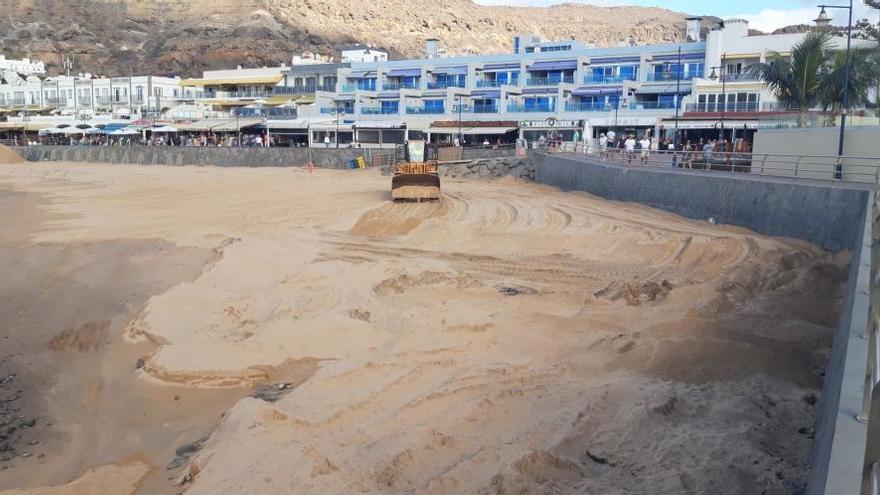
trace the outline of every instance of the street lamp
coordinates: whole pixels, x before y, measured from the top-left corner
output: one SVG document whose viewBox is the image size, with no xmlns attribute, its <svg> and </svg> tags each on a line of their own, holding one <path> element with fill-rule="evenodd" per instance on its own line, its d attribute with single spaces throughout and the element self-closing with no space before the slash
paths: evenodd
<svg viewBox="0 0 880 495">
<path fill-rule="evenodd" d="M 725 112 L 727 104 L 726 89 L 726 68 L 724 64 L 726 56 L 722 53 L 721 61 L 721 65 L 710 67 L 712 71 L 709 77 L 710 80 L 717 81 L 720 77 L 722 84 L 721 114 L 719 136 L 719 142 L 723 147 L 724 135 Z M 718 72 L 716 75 L 716 68 Z"/>
<path fill-rule="evenodd" d="M 844 73 L 844 88 L 842 105 L 841 120 L 838 149 L 838 160 L 835 169 L 835 179 L 842 179 L 842 163 L 840 157 L 844 155 L 845 141 L 845 134 L 848 106 L 848 97 L 850 80 L 851 60 L 850 52 L 852 35 L 853 2 L 850 0 L 848 5 L 818 5 L 821 9 L 818 17 L 814 21 L 819 28 L 827 28 L 830 24 L 832 19 L 827 14 L 826 9 L 848 9 L 848 17 L 846 51 L 845 55 L 846 59 Z"/>
<path fill-rule="evenodd" d="M 457 94 L 458 104 L 458 132 L 459 146 L 461 147 L 463 146 L 462 123 L 462 96 Z"/>
</svg>

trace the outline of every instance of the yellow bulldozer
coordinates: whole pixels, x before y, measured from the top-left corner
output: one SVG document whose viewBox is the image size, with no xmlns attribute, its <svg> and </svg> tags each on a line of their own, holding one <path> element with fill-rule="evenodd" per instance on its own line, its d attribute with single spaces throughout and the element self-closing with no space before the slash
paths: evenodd
<svg viewBox="0 0 880 495">
<path fill-rule="evenodd" d="M 437 161 L 421 161 L 424 157 L 424 141 L 413 141 L 408 143 L 405 157 L 406 161 L 398 162 L 395 167 L 392 182 L 392 200 L 397 201 L 431 201 L 440 199 L 440 181 Z"/>
</svg>

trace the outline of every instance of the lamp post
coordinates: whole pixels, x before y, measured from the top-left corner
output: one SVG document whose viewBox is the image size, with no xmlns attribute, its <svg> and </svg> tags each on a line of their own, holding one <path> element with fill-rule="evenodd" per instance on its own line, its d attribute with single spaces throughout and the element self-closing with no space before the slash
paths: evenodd
<svg viewBox="0 0 880 495">
<path fill-rule="evenodd" d="M 719 136 L 719 141 L 723 146 L 725 127 L 724 129 L 725 119 L 725 115 L 727 103 L 726 92 L 726 68 L 724 63 L 726 55 L 722 53 L 721 61 L 721 65 L 711 67 L 712 72 L 709 77 L 710 80 L 717 81 L 720 77 L 722 84 L 722 91 L 721 112 Z M 718 70 L 718 74 L 716 74 L 716 69 Z"/>
<path fill-rule="evenodd" d="M 462 123 L 462 96 L 457 94 L 458 104 L 458 132 L 459 146 L 461 147 L 463 146 Z"/>
<path fill-rule="evenodd" d="M 821 9 L 818 17 L 814 21 L 819 28 L 827 28 L 830 24 L 832 20 L 827 14 L 826 9 L 848 9 L 847 39 L 845 59 L 846 58 L 844 73 L 844 87 L 842 104 L 841 121 L 838 148 L 838 160 L 835 169 L 835 179 L 842 179 L 842 166 L 841 157 L 843 156 L 845 147 L 845 135 L 848 107 L 848 99 L 851 63 L 850 48 L 851 50 L 852 28 L 853 4 L 852 0 L 850 0 L 848 5 L 818 5 Z"/>
<path fill-rule="evenodd" d="M 336 148 L 339 149 L 339 141 L 340 121 L 339 123 L 340 118 L 341 108 L 339 101 L 336 101 L 336 131 L 335 136 Z"/>
</svg>

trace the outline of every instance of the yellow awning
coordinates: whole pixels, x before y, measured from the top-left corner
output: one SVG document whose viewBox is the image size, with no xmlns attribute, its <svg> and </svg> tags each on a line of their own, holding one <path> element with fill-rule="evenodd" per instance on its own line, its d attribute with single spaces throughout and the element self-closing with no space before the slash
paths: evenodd
<svg viewBox="0 0 880 495">
<path fill-rule="evenodd" d="M 761 54 L 759 53 L 725 53 L 723 56 L 724 60 L 727 61 L 734 59 L 743 59 L 760 58 Z"/>
<path fill-rule="evenodd" d="M 259 76 L 240 78 L 203 79 L 203 78 L 186 79 L 181 81 L 180 85 L 184 87 L 201 86 L 230 85 L 276 84 L 283 79 L 283 75 L 279 74 L 270 76 Z"/>
<path fill-rule="evenodd" d="M 227 106 L 244 106 L 248 105 L 252 103 L 252 101 L 242 100 L 220 99 L 205 99 L 200 102 L 210 105 Z"/>
</svg>

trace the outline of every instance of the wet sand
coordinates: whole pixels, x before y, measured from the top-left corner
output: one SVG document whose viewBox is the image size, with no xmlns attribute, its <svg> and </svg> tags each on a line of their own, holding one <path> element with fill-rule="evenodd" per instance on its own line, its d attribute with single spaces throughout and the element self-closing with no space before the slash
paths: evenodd
<svg viewBox="0 0 880 495">
<path fill-rule="evenodd" d="M 63 484 L 96 467 L 118 464 L 119 492 L 256 493 L 799 493 L 807 480 L 814 414 L 845 275 L 846 255 L 831 255 L 809 244 L 688 220 L 655 210 L 514 181 L 443 181 L 444 200 L 433 204 L 390 204 L 389 179 L 372 170 L 360 171 L 138 167 L 45 163 L 0 166 L 1 197 L 38 205 L 36 214 L 21 203 L 18 224 L 0 227 L 5 270 L 17 281 L 0 286 L 3 324 L 21 360 L 0 369 L 35 369 L 35 380 L 21 382 L 31 416 L 53 418 L 33 428 L 47 457 L 18 459 L 0 477 L 0 488 Z M 178 471 L 165 472 L 178 447 L 212 434 Z M 291 383 L 272 402 L 244 396 L 263 383 Z M 131 488 L 141 462 L 151 470 Z M 181 477 L 186 484 L 173 488 L 168 477 Z"/>
</svg>

